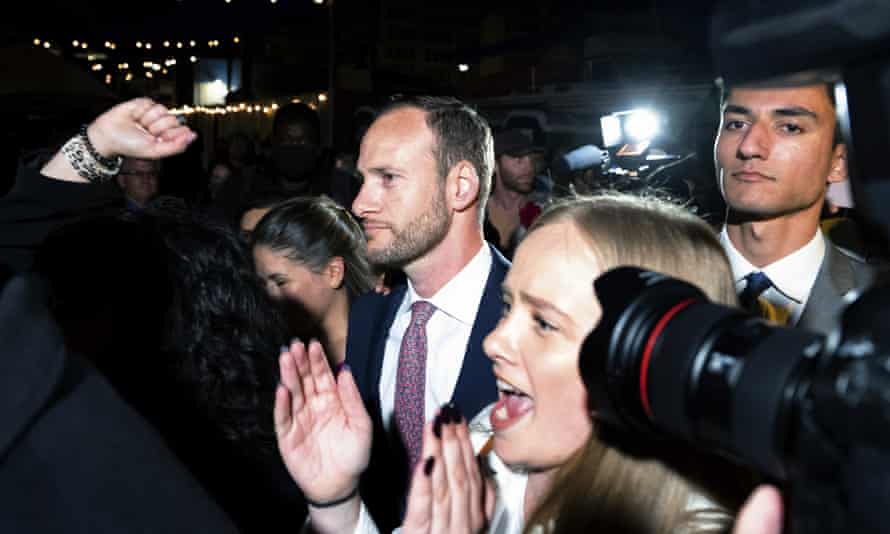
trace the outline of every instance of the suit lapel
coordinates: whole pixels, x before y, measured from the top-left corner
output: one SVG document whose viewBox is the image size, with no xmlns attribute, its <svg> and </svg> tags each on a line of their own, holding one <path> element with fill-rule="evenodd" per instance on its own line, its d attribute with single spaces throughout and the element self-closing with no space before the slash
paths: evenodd
<svg viewBox="0 0 890 534">
<path fill-rule="evenodd" d="M 407 291 L 407 285 L 401 285 L 393 290 L 387 297 L 383 305 L 379 309 L 380 316 L 375 318 L 375 323 L 369 348 L 370 352 L 369 371 L 370 371 L 369 382 L 372 388 L 370 394 L 376 401 L 378 408 L 376 412 L 380 418 L 379 401 L 379 390 L 385 351 L 386 341 L 397 311 Z"/>
<path fill-rule="evenodd" d="M 483 408 L 495 400 L 497 391 L 491 363 L 482 349 L 483 340 L 496 326 L 500 318 L 503 304 L 501 293 L 501 286 L 510 264 L 497 250 L 492 247 L 492 264 L 470 336 L 460 375 L 453 396 L 464 414 L 471 418 Z"/>
<path fill-rule="evenodd" d="M 849 262 L 831 243 L 826 241 L 826 249 L 823 261 L 804 309 L 796 326 L 828 334 L 836 322 L 836 315 L 842 298 L 844 294 L 855 287 L 855 275 Z"/>
</svg>

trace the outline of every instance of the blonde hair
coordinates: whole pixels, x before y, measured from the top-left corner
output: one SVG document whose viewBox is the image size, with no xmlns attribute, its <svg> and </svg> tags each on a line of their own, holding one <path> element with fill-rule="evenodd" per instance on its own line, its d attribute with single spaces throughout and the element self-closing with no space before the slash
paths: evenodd
<svg viewBox="0 0 890 534">
<path fill-rule="evenodd" d="M 682 477 L 657 460 L 636 458 L 604 444 L 594 432 L 585 445 L 557 472 L 553 485 L 528 522 L 526 530 L 557 532 L 581 532 L 589 530 L 642 534 L 721 531 L 729 527 L 731 517 L 721 507 L 709 503 L 699 510 L 689 510 L 690 499 L 703 493 L 688 479 Z M 604 271 L 624 264 L 661 272 L 697 285 L 715 302 L 736 305 L 736 295 L 729 263 L 713 229 L 692 213 L 680 206 L 652 196 L 640 196 L 618 193 L 604 193 L 588 197 L 575 197 L 555 203 L 537 219 L 529 232 L 546 225 L 567 222 L 575 225 L 589 241 L 592 250 Z"/>
</svg>

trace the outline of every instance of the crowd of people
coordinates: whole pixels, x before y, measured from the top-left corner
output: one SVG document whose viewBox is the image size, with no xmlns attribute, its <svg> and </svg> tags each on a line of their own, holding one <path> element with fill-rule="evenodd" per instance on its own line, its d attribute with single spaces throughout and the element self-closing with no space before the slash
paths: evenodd
<svg viewBox="0 0 890 534">
<path fill-rule="evenodd" d="M 592 281 L 613 267 L 632 264 L 696 284 L 715 302 L 744 308 L 782 325 L 828 332 L 846 293 L 868 283 L 875 269 L 868 259 L 831 241 L 822 230 L 828 185 L 846 180 L 845 147 L 838 134 L 832 90 L 825 83 L 800 81 L 776 87 L 725 87 L 715 148 L 717 177 L 728 211 L 717 229 L 683 206 L 652 193 L 602 192 L 565 198 L 537 185 L 539 148 L 519 130 L 492 131 L 484 117 L 451 97 L 401 97 L 379 110 L 363 135 L 353 170 L 340 166 L 321 144 L 318 117 L 306 105 L 286 105 L 276 112 L 269 152 L 261 157 L 237 136 L 208 174 L 207 191 L 196 204 L 158 193 L 163 160 L 185 151 L 197 136 L 181 119 L 148 98 L 124 102 L 103 113 L 38 167 L 22 166 L 12 190 L 0 200 L 0 344 L 0 398 L 0 492 L 6 499 L 0 530 L 14 532 L 84 531 L 261 532 L 284 528 L 320 532 L 587 532 L 698 532 L 779 533 L 783 525 L 780 495 L 751 472 L 693 448 L 665 457 L 640 458 L 600 439 L 596 414 L 578 370 L 581 345 L 603 315 Z"/>
</svg>

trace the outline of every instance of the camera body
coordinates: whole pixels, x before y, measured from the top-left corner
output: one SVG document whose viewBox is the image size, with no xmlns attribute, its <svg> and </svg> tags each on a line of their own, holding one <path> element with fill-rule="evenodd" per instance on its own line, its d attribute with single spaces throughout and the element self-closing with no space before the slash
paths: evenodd
<svg viewBox="0 0 890 534">
<path fill-rule="evenodd" d="M 631 267 L 620 267 L 603 274 L 593 283 L 604 314 L 581 348 L 580 371 L 588 390 L 591 410 L 595 410 L 603 439 L 622 449 L 626 444 L 680 439 L 706 452 L 716 453 L 751 467 L 790 488 L 792 523 L 796 532 L 890 532 L 882 514 L 890 503 L 890 348 L 881 311 L 890 298 L 890 286 L 880 285 L 847 305 L 838 329 L 829 336 L 776 326 L 737 309 L 711 303 L 700 290 L 690 284 L 660 274 Z"/>
</svg>

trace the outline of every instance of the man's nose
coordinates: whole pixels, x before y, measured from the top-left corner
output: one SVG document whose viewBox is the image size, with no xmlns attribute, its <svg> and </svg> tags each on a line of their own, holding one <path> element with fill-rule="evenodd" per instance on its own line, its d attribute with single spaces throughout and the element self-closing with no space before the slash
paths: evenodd
<svg viewBox="0 0 890 534">
<path fill-rule="evenodd" d="M 757 158 L 762 159 L 767 159 L 769 155 L 770 138 L 767 126 L 755 122 L 744 134 L 738 148 L 738 154 L 739 158 L 744 160 Z"/>
</svg>

